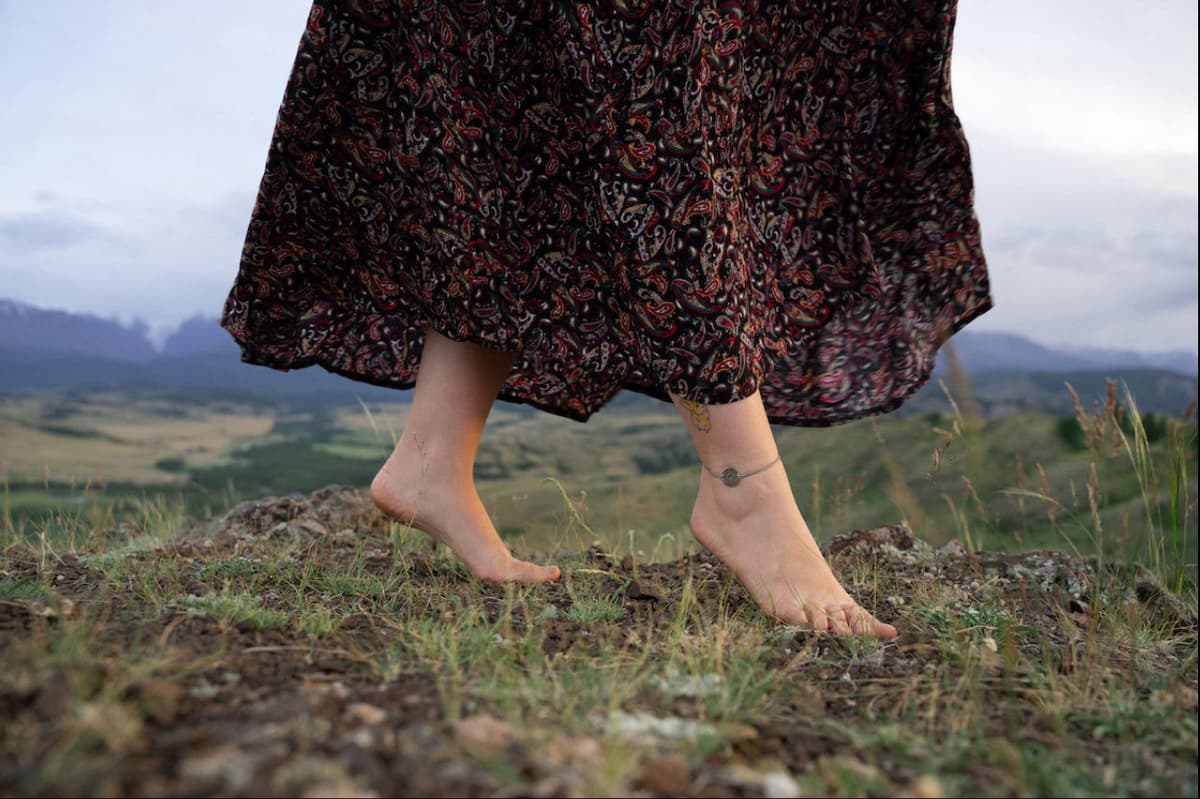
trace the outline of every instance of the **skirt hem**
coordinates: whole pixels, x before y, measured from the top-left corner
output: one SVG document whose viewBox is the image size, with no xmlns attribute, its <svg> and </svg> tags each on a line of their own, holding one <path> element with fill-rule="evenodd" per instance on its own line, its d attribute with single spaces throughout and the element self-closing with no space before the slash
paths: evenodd
<svg viewBox="0 0 1200 799">
<path fill-rule="evenodd" d="M 405 390 L 415 387 L 416 378 L 402 378 L 390 381 L 339 366 L 333 359 L 321 353 L 287 358 L 260 350 L 227 326 L 227 330 L 241 348 L 241 360 L 246 363 L 286 371 L 318 366 L 328 372 L 359 382 L 386 388 Z M 930 357 L 916 379 L 903 387 L 901 391 L 868 408 L 841 415 L 836 412 L 820 417 L 797 418 L 767 411 L 768 421 L 773 425 L 796 427 L 829 427 L 875 416 L 884 415 L 895 410 L 927 384 L 931 377 L 936 363 L 936 357 Z M 497 399 L 514 404 L 524 404 L 545 412 L 583 423 L 608 404 L 623 390 L 628 390 L 668 403 L 672 402 L 666 388 L 634 380 L 623 380 L 617 390 L 605 401 L 586 412 L 545 402 L 517 392 L 505 386 L 498 392 Z M 994 306 L 989 295 L 953 320 L 946 338 L 934 345 L 929 355 L 934 356 L 952 335 Z M 451 335 L 433 324 L 429 328 L 453 340 L 477 344 L 492 349 L 497 349 L 496 342 L 481 337 L 458 334 Z M 723 404 L 744 398 L 736 397 L 726 401 L 706 404 Z"/>
</svg>

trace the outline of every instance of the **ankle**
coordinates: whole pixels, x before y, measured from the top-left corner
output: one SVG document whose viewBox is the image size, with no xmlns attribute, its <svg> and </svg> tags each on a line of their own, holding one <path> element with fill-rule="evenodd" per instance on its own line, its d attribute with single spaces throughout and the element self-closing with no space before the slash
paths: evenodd
<svg viewBox="0 0 1200 799">
<path fill-rule="evenodd" d="M 761 510 L 769 504 L 777 504 L 782 494 L 791 499 L 791 487 L 781 462 L 774 462 L 767 468 L 756 472 L 752 467 L 731 486 L 718 474 L 714 474 L 706 468 L 702 469 L 700 484 L 700 499 L 723 515 L 739 519 Z"/>
<path fill-rule="evenodd" d="M 474 485 L 473 472 L 473 452 L 463 452 L 461 447 L 446 446 L 442 441 L 402 436 L 380 471 L 378 479 L 386 479 L 391 475 L 404 475 L 405 480 L 418 480 L 423 483 L 457 486 L 470 486 Z"/>
</svg>

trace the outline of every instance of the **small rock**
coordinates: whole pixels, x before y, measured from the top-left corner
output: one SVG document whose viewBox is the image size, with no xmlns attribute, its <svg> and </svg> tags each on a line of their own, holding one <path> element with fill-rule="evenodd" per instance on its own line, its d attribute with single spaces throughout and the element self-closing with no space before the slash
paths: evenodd
<svg viewBox="0 0 1200 799">
<path fill-rule="evenodd" d="M 300 795 L 305 799 L 317 799 L 323 797 L 330 797 L 334 799 L 376 799 L 380 795 L 373 790 L 358 785 L 352 782 L 332 781 L 334 782 L 319 782 L 309 787 Z"/>
<path fill-rule="evenodd" d="M 943 787 L 938 779 L 931 775 L 923 775 L 916 778 L 910 786 L 910 790 L 908 795 L 916 799 L 942 799 L 946 796 Z"/>
<path fill-rule="evenodd" d="M 940 557 L 958 557 L 967 555 L 967 551 L 963 545 L 956 539 L 952 539 L 936 549 L 936 554 Z"/>
<path fill-rule="evenodd" d="M 692 719 L 673 716 L 659 717 L 647 712 L 629 713 L 618 710 L 606 718 L 596 719 L 608 734 L 629 738 L 654 740 L 671 739 L 698 740 L 704 737 L 715 736 L 719 733 L 714 726 Z"/>
<path fill-rule="evenodd" d="M 214 782 L 221 785 L 229 792 L 234 793 L 242 791 L 252 781 L 259 761 L 240 747 L 230 744 L 224 744 L 217 747 L 186 756 L 179 765 L 179 773 L 182 778 L 207 783 Z"/>
<path fill-rule="evenodd" d="M 322 673 L 302 675 L 299 689 L 301 694 L 315 697 L 319 696 L 330 695 L 336 699 L 343 700 L 350 696 L 351 691 L 342 681 Z"/>
<path fill-rule="evenodd" d="M 556 620 L 561 616 L 558 607 L 553 604 L 549 604 L 536 615 L 536 620 L 540 622 L 552 620 Z"/>
<path fill-rule="evenodd" d="M 368 727 L 364 726 L 350 732 L 346 738 L 352 746 L 365 751 L 374 749 L 379 746 L 383 736 L 377 735 L 379 728 L 375 727 Z"/>
<path fill-rule="evenodd" d="M 481 714 L 460 720 L 454 726 L 454 738 L 461 748 L 470 754 L 483 759 L 493 757 L 503 751 L 513 739 L 513 729 L 507 722 L 486 714 Z"/>
<path fill-rule="evenodd" d="M 721 675 L 716 673 L 709 673 L 700 675 L 679 673 L 676 669 L 668 668 L 662 677 L 652 677 L 650 681 L 658 690 L 670 696 L 677 697 L 703 697 L 716 693 L 721 687 L 723 681 Z"/>
<path fill-rule="evenodd" d="M 188 689 L 188 695 L 194 698 L 205 700 L 215 698 L 219 693 L 219 688 L 202 678 L 197 683 Z"/>
<path fill-rule="evenodd" d="M 270 776 L 270 785 L 276 793 L 293 796 L 368 796 L 372 794 L 362 794 L 363 789 L 354 783 L 343 764 L 338 760 L 309 753 L 299 753 L 294 757 L 288 758 L 274 769 Z"/>
<path fill-rule="evenodd" d="M 77 730 L 100 737 L 109 752 L 117 753 L 138 748 L 146 744 L 143 720 L 124 703 L 97 701 L 81 703 L 76 709 Z"/>
<path fill-rule="evenodd" d="M 801 789 L 797 782 L 788 774 L 781 772 L 772 772 L 763 776 L 762 789 L 765 796 L 769 799 L 784 799 L 788 797 L 798 797 L 802 795 Z"/>
<path fill-rule="evenodd" d="M 632 581 L 626 589 L 626 594 L 628 598 L 638 600 L 647 600 L 658 601 L 664 598 L 666 594 L 665 589 L 659 585 L 643 578 L 639 578 Z"/>
<path fill-rule="evenodd" d="M 874 549 L 884 545 L 890 545 L 901 551 L 912 549 L 916 544 L 915 536 L 905 522 L 894 524 L 868 530 L 856 530 L 835 536 L 828 543 L 829 555 L 837 555 L 843 550 L 851 548 Z"/>
<path fill-rule="evenodd" d="M 1165 619 L 1171 621 L 1177 631 L 1189 630 L 1195 632 L 1198 626 L 1196 614 L 1175 594 L 1165 591 L 1151 580 L 1139 580 L 1135 586 L 1135 592 L 1138 600 L 1152 609 L 1162 614 Z"/>
<path fill-rule="evenodd" d="M 636 787 L 654 794 L 669 796 L 679 796 L 688 792 L 691 782 L 690 767 L 685 757 L 678 753 L 669 753 L 662 756 L 649 759 L 641 767 L 635 780 Z"/>
<path fill-rule="evenodd" d="M 632 571 L 634 567 L 634 560 L 631 554 L 626 554 L 623 558 L 621 562 L 621 568 L 625 571 Z"/>
<path fill-rule="evenodd" d="M 356 721 L 367 726 L 374 726 L 383 722 L 387 715 L 386 711 L 374 705 L 362 702 L 356 702 L 349 705 L 346 709 L 345 714 L 348 720 Z"/>
<path fill-rule="evenodd" d="M 723 784 L 740 789 L 745 792 L 755 792 L 762 791 L 764 787 L 764 774 L 747 765 L 737 762 L 733 762 L 724 767 L 713 776 Z"/>
<path fill-rule="evenodd" d="M 576 772 L 591 771 L 602 768 L 604 764 L 604 751 L 599 742 L 594 738 L 578 735 L 569 736 L 558 735 L 547 743 L 541 754 L 546 762 L 560 767 L 565 766 Z"/>
<path fill-rule="evenodd" d="M 306 518 L 297 520 L 296 525 L 314 535 L 319 536 L 329 536 L 328 529 L 320 523 L 312 519 Z M 350 531 L 352 536 L 354 536 L 353 531 Z"/>
<path fill-rule="evenodd" d="M 178 684 L 159 679 L 148 679 L 135 688 L 138 701 L 144 713 L 156 722 L 165 723 L 172 721 L 175 717 L 184 689 Z"/>
<path fill-rule="evenodd" d="M 828 710 L 828 700 L 824 692 L 814 687 L 810 687 L 805 689 L 797 691 L 793 699 L 794 707 L 807 715 L 815 716 L 824 715 Z"/>
</svg>

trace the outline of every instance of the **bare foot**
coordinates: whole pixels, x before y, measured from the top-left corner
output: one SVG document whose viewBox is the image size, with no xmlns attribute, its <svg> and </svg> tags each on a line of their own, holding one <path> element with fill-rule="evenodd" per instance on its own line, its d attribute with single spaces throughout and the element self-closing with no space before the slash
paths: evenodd
<svg viewBox="0 0 1200 799">
<path fill-rule="evenodd" d="M 559 568 L 542 566 L 515 558 L 500 539 L 479 497 L 470 475 L 455 477 L 444 472 L 416 446 L 402 438 L 391 455 L 372 482 L 370 496 L 377 506 L 390 517 L 418 529 L 450 547 L 465 563 L 472 575 L 479 579 L 494 582 L 509 581 L 539 583 L 557 580 L 560 574 Z"/>
<path fill-rule="evenodd" d="M 704 469 L 691 519 L 693 534 L 708 549 L 727 564 L 763 611 L 783 622 L 842 635 L 863 635 L 891 639 L 898 634 L 894 627 L 879 621 L 856 603 L 842 587 L 821 554 L 797 506 L 782 463 L 747 479 L 735 486 L 727 486 Z"/>
</svg>

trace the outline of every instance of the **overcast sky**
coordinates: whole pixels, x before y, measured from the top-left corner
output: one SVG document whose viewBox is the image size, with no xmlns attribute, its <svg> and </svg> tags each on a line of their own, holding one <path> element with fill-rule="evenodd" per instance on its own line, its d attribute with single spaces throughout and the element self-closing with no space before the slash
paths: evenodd
<svg viewBox="0 0 1200 799">
<path fill-rule="evenodd" d="M 305 0 L 73 0 L 0 0 L 0 295 L 40 305 L 146 320 L 161 334 L 191 314 L 217 315 L 232 282 L 277 109 L 310 4 Z M 961 0 L 952 76 L 955 103 L 973 152 L 978 206 L 996 306 L 970 329 L 1018 332 L 1052 345 L 1195 350 L 1197 335 L 1197 14 L 1195 0 L 1090 0 Z"/>
</svg>

